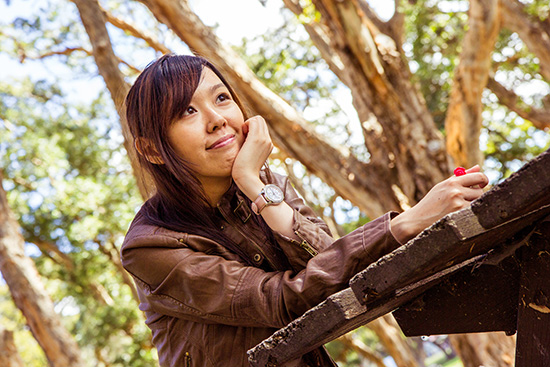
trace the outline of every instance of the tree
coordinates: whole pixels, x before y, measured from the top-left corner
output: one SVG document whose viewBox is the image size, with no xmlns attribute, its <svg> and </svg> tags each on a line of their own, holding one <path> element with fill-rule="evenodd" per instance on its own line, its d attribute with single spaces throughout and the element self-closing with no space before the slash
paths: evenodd
<svg viewBox="0 0 550 367">
<path fill-rule="evenodd" d="M 126 159 L 117 119 L 110 121 L 108 117 L 114 111 L 103 103 L 106 99 L 100 96 L 88 106 L 67 105 L 66 96 L 47 82 L 36 83 L 22 82 L 17 87 L 0 83 L 1 160 L 5 176 L 4 185 L 9 192 L 8 199 L 13 210 L 18 215 L 21 239 L 25 238 L 25 251 L 31 255 L 13 262 L 17 265 L 31 264 L 39 270 L 41 278 L 32 283 L 42 283 L 41 291 L 52 299 L 56 314 L 70 333 L 76 336 L 86 365 L 133 366 L 154 366 L 155 352 L 151 345 L 150 336 L 139 309 L 132 279 L 122 268 L 118 249 L 128 224 L 141 200 L 133 176 L 131 166 Z M 27 363 L 34 359 L 26 349 L 20 353 Z M 13 330 L 20 335 L 22 327 Z M 19 288 L 15 287 L 12 293 L 16 293 Z"/>
<path fill-rule="evenodd" d="M 23 363 L 17 351 L 13 338 L 13 332 L 5 329 L 1 324 L 0 327 L 0 362 L 2 366 L 11 367 L 23 367 Z"/>
<path fill-rule="evenodd" d="M 66 330 L 54 309 L 53 304 L 41 285 L 40 277 L 32 261 L 24 254 L 23 245 L 24 240 L 20 234 L 19 227 L 8 205 L 6 194 L 2 187 L 2 176 L 0 176 L 0 270 L 9 287 L 15 303 L 25 316 L 28 324 L 35 337 L 43 349 L 51 366 L 60 367 L 83 366 L 79 348 L 70 333 Z M 3 333 L 3 338 L 7 338 L 9 334 Z M 8 348 L 12 347 L 7 343 Z"/>
<path fill-rule="evenodd" d="M 136 3 L 109 3 L 110 8 L 101 8 L 96 0 L 74 0 L 86 33 L 79 32 L 79 45 L 69 47 L 68 36 L 50 44 L 50 49 L 33 56 L 62 55 L 70 62 L 91 67 L 89 55 L 93 55 L 95 66 L 105 81 L 119 115 L 126 147 L 131 147 L 131 138 L 126 132 L 122 96 L 137 69 L 115 52 L 117 42 L 111 42 L 112 33 L 133 43 L 163 53 L 171 49 L 162 42 L 174 35 L 194 51 L 204 55 L 220 67 L 253 113 L 260 113 L 268 120 L 274 141 L 280 151 L 280 162 L 287 162 L 289 157 L 302 163 L 308 173 L 320 178 L 334 190 L 335 195 L 349 200 L 368 217 L 373 218 L 388 210 L 402 210 L 415 204 L 432 185 L 451 174 L 451 161 L 466 165 L 483 162 L 503 172 L 499 178 L 511 172 L 515 166 L 548 145 L 548 137 L 533 139 L 548 127 L 548 106 L 544 95 L 548 93 L 548 10 L 543 1 L 534 1 L 527 5 L 516 0 L 439 2 L 424 0 L 397 3 L 397 10 L 391 19 L 384 21 L 363 1 L 284 0 L 284 5 L 301 23 L 324 63 L 350 91 L 360 123 L 367 159 L 355 155 L 354 150 L 335 144 L 302 117 L 298 110 L 264 85 L 250 68 L 258 71 L 249 57 L 249 66 L 241 56 L 219 39 L 213 30 L 205 26 L 185 0 L 142 0 L 143 7 Z M 490 354 L 468 357 L 472 361 L 503 360 L 488 348 L 489 343 L 504 344 L 502 336 L 489 335 L 480 342 L 465 335 L 459 349 L 487 350 Z M 134 13 L 147 28 L 166 30 L 149 35 L 129 21 Z M 28 58 L 35 50 L 17 41 L 17 51 L 22 59 Z M 537 83 L 539 94 L 522 95 L 520 86 Z M 486 141 L 487 161 L 480 155 L 480 137 Z M 140 187 L 141 197 L 147 197 L 147 179 Z M 134 172 L 140 183 L 143 175 L 133 163 Z M 81 26 L 73 19 L 74 33 Z M 484 115 L 499 115 L 498 119 L 488 119 Z M 82 37 L 88 35 L 90 46 Z M 506 135 L 511 130 L 515 139 Z M 77 57 L 84 49 L 85 57 Z M 129 151 L 130 162 L 135 159 Z"/>
</svg>

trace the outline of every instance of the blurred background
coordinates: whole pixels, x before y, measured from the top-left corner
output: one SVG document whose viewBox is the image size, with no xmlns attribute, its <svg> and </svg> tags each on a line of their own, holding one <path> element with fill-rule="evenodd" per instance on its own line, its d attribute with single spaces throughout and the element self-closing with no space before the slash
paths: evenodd
<svg viewBox="0 0 550 367">
<path fill-rule="evenodd" d="M 124 113 L 124 97 L 136 76 L 147 64 L 164 53 L 196 53 L 209 59 L 222 71 L 244 101 L 250 113 L 265 116 L 276 147 L 269 161 L 272 169 L 287 175 L 300 194 L 330 226 L 337 237 L 390 210 L 402 211 L 418 202 L 434 184 L 451 175 L 453 167 L 480 164 L 495 185 L 550 146 L 550 5 L 548 0 L 410 0 L 406 1 L 358 0 L 138 0 L 5 0 L 0 3 L 0 297 L 0 366 L 157 366 L 157 356 L 142 315 L 131 277 L 122 269 L 118 250 L 134 214 L 151 193 L 147 174 L 136 165 Z M 419 367 L 436 366 L 514 366 L 514 338 L 499 333 L 405 338 L 391 316 L 383 317 L 326 345 L 339 366 Z"/>
</svg>

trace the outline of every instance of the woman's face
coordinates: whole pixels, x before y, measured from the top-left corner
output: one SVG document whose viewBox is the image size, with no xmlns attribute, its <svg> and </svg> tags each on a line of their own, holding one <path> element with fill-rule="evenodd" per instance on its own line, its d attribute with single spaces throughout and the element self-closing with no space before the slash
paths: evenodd
<svg viewBox="0 0 550 367">
<path fill-rule="evenodd" d="M 232 98 L 230 92 L 216 74 L 209 67 L 204 67 L 199 84 L 183 117 L 172 124 L 168 130 L 168 138 L 175 151 L 183 157 L 194 171 L 198 178 L 204 185 L 217 180 L 230 178 L 233 163 L 245 139 L 242 129 L 244 118 L 242 111 Z"/>
</svg>

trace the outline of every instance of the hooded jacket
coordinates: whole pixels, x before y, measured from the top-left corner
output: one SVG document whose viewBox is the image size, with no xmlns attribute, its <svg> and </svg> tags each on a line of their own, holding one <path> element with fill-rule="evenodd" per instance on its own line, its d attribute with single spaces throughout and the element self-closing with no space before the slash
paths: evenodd
<svg viewBox="0 0 550 367">
<path fill-rule="evenodd" d="M 250 260 L 246 261 L 217 242 L 199 235 L 177 232 L 151 224 L 147 219 L 145 206 L 138 212 L 127 233 L 121 249 L 122 264 L 135 280 L 140 300 L 140 309 L 146 314 L 146 323 L 151 330 L 161 367 L 216 366 L 248 366 L 247 351 L 330 295 L 347 287 L 351 277 L 385 254 L 400 246 L 389 231 L 389 221 L 397 213 L 387 213 L 337 240 L 332 239 L 329 229 L 297 195 L 286 177 L 271 173 L 269 180 L 262 174 L 263 182 L 277 184 L 285 193 L 285 200 L 294 210 L 293 230 L 299 241 L 274 232 L 278 247 L 272 244 L 261 229 L 251 218 L 253 214 L 244 197 L 234 184 L 223 196 L 216 208 L 220 229 L 239 246 Z M 336 366 L 323 348 L 319 348 L 283 366 Z"/>
</svg>

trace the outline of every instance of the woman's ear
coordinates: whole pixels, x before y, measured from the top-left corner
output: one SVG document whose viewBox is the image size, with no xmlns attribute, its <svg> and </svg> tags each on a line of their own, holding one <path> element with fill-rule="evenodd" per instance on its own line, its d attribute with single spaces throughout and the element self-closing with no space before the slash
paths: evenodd
<svg viewBox="0 0 550 367">
<path fill-rule="evenodd" d="M 164 162 L 162 158 L 153 144 L 148 139 L 141 137 L 135 138 L 134 144 L 137 151 L 151 163 L 159 165 L 164 164 Z"/>
</svg>

